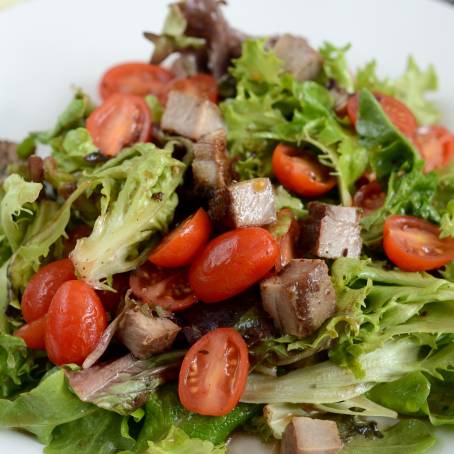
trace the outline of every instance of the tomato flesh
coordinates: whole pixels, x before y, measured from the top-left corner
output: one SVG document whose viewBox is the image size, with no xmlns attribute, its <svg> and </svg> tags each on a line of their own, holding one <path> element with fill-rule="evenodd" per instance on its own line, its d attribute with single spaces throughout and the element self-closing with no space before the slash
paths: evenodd
<svg viewBox="0 0 454 454">
<path fill-rule="evenodd" d="M 100 97 L 105 100 L 114 93 L 130 94 L 143 97 L 151 94 L 161 98 L 165 90 L 167 85 L 174 77 L 172 73 L 166 69 L 159 66 L 140 62 L 119 64 L 109 69 L 103 76 L 99 86 Z"/>
<path fill-rule="evenodd" d="M 169 83 L 167 90 L 167 94 L 171 91 L 178 91 L 205 99 L 215 103 L 218 101 L 219 94 L 216 80 L 211 75 L 205 74 L 198 74 L 196 75 L 181 79 L 177 79 Z"/>
<path fill-rule="evenodd" d="M 411 216 L 391 216 L 386 219 L 384 227 L 383 247 L 388 258 L 401 269 L 405 271 L 426 271 L 436 269 L 448 263 L 454 259 L 454 238 L 449 238 L 439 239 L 440 230 L 437 226 L 427 221 Z"/>
<path fill-rule="evenodd" d="M 368 183 L 363 185 L 362 185 L 356 193 L 353 200 L 353 206 L 355 206 L 363 209 L 364 214 L 369 214 L 378 209 L 382 207 L 385 201 L 386 195 L 382 190 L 380 184 L 376 181 L 372 181 Z"/>
<path fill-rule="evenodd" d="M 398 129 L 406 136 L 410 138 L 413 136 L 417 128 L 417 121 L 415 116 L 405 104 L 393 97 L 376 92 L 374 95 L 380 104 L 384 112 L 397 129 Z M 349 98 L 347 106 L 347 113 L 353 125 L 356 125 L 359 107 L 359 98 L 358 93 Z"/>
<path fill-rule="evenodd" d="M 436 125 L 424 127 L 418 129 L 414 138 L 414 141 L 421 155 L 425 162 L 424 171 L 428 172 L 442 168 L 448 165 L 454 156 L 454 134 L 442 126 Z"/>
<path fill-rule="evenodd" d="M 86 126 L 95 144 L 105 156 L 115 156 L 124 148 L 138 142 L 147 142 L 151 137 L 151 116 L 149 108 L 143 99 L 137 96 L 117 93 L 112 95 L 91 113 L 86 122 Z"/>
<path fill-rule="evenodd" d="M 200 208 L 196 213 L 188 218 L 179 226 L 163 239 L 159 245 L 154 249 L 148 259 L 157 266 L 166 267 L 180 267 L 189 265 L 200 250 L 207 242 L 211 233 L 212 229 L 210 218 L 204 209 Z"/>
<path fill-rule="evenodd" d="M 107 326 L 107 316 L 100 300 L 95 291 L 83 281 L 72 280 L 64 283 L 58 290 L 52 299 L 47 316 L 47 326 L 45 338 L 45 345 L 49 359 L 56 365 L 72 363 L 81 365 L 85 359 L 95 348 Z"/>
<path fill-rule="evenodd" d="M 183 310 L 196 303 L 197 299 L 188 282 L 187 269 L 165 269 L 157 267 L 151 263 L 147 262 L 136 270 L 130 276 L 129 283 L 134 295 L 141 299 L 143 303 L 153 306 L 159 306 L 168 311 L 175 312 Z"/>
<path fill-rule="evenodd" d="M 22 338 L 25 342 L 28 348 L 32 349 L 36 349 L 45 350 L 45 337 L 47 317 L 44 316 L 39 319 L 33 321 L 24 325 L 17 330 L 14 335 Z"/>
<path fill-rule="evenodd" d="M 47 312 L 53 297 L 61 285 L 67 281 L 75 279 L 75 272 L 73 264 L 70 259 L 63 259 L 48 264 L 39 269 L 37 273 L 31 278 L 23 294 L 21 302 L 21 307 L 23 316 L 26 322 L 30 323 L 44 316 Z"/>
<path fill-rule="evenodd" d="M 336 186 L 336 178 L 330 175 L 329 169 L 320 164 L 316 159 L 309 154 L 287 145 L 279 144 L 273 152 L 272 161 L 272 168 L 275 175 L 282 185 L 291 191 L 302 196 L 309 197 L 315 197 L 320 196 L 328 192 Z"/>
<path fill-rule="evenodd" d="M 189 282 L 196 296 L 202 301 L 206 303 L 218 302 L 238 294 L 247 289 L 266 275 L 274 265 L 279 255 L 279 248 L 272 236 L 267 230 L 257 227 L 250 227 L 232 230 L 221 235 L 211 241 L 192 264 L 189 273 Z"/>
<path fill-rule="evenodd" d="M 238 402 L 244 390 L 246 384 L 249 368 L 248 349 L 246 343 L 238 332 L 231 328 L 219 328 L 210 332 L 193 344 L 186 354 L 180 370 L 178 390 L 180 400 L 183 406 L 188 410 L 195 413 L 211 416 L 222 416 L 231 412 Z"/>
</svg>

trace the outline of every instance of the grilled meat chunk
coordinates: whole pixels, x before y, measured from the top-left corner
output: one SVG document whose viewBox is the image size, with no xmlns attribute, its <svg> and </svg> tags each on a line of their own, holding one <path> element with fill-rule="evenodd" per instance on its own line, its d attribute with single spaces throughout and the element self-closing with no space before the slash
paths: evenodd
<svg viewBox="0 0 454 454">
<path fill-rule="evenodd" d="M 17 158 L 16 152 L 17 144 L 9 141 L 0 140 L 0 178 L 6 176 L 6 172 L 8 165 L 19 161 L 18 156 Z"/>
<path fill-rule="evenodd" d="M 304 38 L 298 37 L 288 34 L 284 34 L 278 38 L 274 46 L 274 50 L 277 56 L 284 62 L 286 70 L 294 75 L 298 81 L 312 80 L 318 75 L 322 68 L 323 60 L 320 54 L 310 46 Z"/>
<path fill-rule="evenodd" d="M 328 267 L 324 261 L 316 259 L 294 259 L 278 274 L 261 282 L 261 294 L 263 307 L 273 319 L 276 325 L 282 332 L 303 338 L 315 332 L 322 324 L 326 320 L 334 314 L 336 306 L 335 292 L 328 273 Z"/>
<path fill-rule="evenodd" d="M 342 450 L 343 446 L 336 423 L 334 421 L 315 419 L 307 417 L 294 417 L 287 426 L 283 436 L 280 454 L 337 454 Z"/>
<path fill-rule="evenodd" d="M 224 188 L 231 183 L 232 178 L 230 167 L 230 161 L 227 152 L 227 137 L 224 129 L 220 129 L 203 136 L 196 143 L 194 147 L 194 159 L 192 165 L 192 171 L 196 188 L 196 192 L 201 195 L 211 195 L 216 190 Z"/>
<path fill-rule="evenodd" d="M 358 210 L 352 207 L 344 207 L 327 204 L 319 202 L 312 202 L 308 205 L 310 217 L 302 223 L 301 240 L 301 244 L 304 250 L 318 257 L 334 259 L 334 258 L 347 257 L 356 258 L 360 256 L 362 244 L 359 222 L 360 218 Z"/>
<path fill-rule="evenodd" d="M 117 333 L 123 344 L 138 358 L 145 359 L 155 354 L 169 349 L 174 341 L 180 329 L 178 326 L 169 319 L 165 318 L 149 316 L 136 307 L 126 309 L 119 325 Z"/>
<path fill-rule="evenodd" d="M 276 213 L 274 192 L 271 182 L 268 178 L 257 178 L 232 184 L 223 190 L 217 192 L 214 197 L 210 200 L 210 215 L 215 221 L 228 227 L 235 228 L 250 226 L 261 226 L 270 224 L 276 221 Z"/>
<path fill-rule="evenodd" d="M 199 140 L 202 136 L 215 131 L 224 127 L 219 108 L 213 103 L 195 96 L 176 91 L 171 91 L 169 95 L 166 107 L 162 117 L 161 124 L 162 129 L 173 132 L 194 140 Z"/>
</svg>

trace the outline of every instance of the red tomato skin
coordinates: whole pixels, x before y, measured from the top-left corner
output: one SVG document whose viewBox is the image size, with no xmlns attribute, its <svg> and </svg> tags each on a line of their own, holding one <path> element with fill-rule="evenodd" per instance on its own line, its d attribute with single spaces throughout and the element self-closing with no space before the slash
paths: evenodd
<svg viewBox="0 0 454 454">
<path fill-rule="evenodd" d="M 353 206 L 358 207 L 363 209 L 364 214 L 369 214 L 382 207 L 386 198 L 386 194 L 382 190 L 380 184 L 376 181 L 372 181 L 368 183 L 361 186 L 355 194 L 353 201 Z"/>
<path fill-rule="evenodd" d="M 440 229 L 435 225 L 427 221 L 411 216 L 401 216 L 395 215 L 387 218 L 384 225 L 383 247 L 388 258 L 392 262 L 402 270 L 414 272 L 419 271 L 427 271 L 440 268 L 454 259 L 454 238 L 439 239 Z M 411 243 L 412 236 L 419 235 L 423 238 L 418 241 Z M 410 241 L 406 241 L 408 236 Z"/>
<path fill-rule="evenodd" d="M 121 273 L 113 276 L 112 288 L 116 291 L 100 290 L 96 291 L 105 309 L 113 314 L 116 314 L 117 310 L 129 287 L 129 273 Z"/>
<path fill-rule="evenodd" d="M 392 96 L 388 96 L 375 91 L 374 95 L 380 104 L 384 112 L 392 123 L 407 137 L 411 138 L 414 134 L 418 126 L 416 118 L 409 108 L 403 103 Z M 349 98 L 347 106 L 347 113 L 353 125 L 356 126 L 359 106 L 359 98 L 358 93 Z"/>
<path fill-rule="evenodd" d="M 45 345 L 49 359 L 56 365 L 73 363 L 81 365 L 85 359 L 94 349 L 107 326 L 107 316 L 100 300 L 95 291 L 83 281 L 73 280 L 65 283 L 60 287 L 52 300 L 47 317 L 47 326 L 45 340 Z"/>
<path fill-rule="evenodd" d="M 143 97 L 151 94 L 160 98 L 165 90 L 167 85 L 175 76 L 165 68 L 155 65 L 142 62 L 130 62 L 117 65 L 110 68 L 103 76 L 99 85 L 99 92 L 102 100 L 106 100 L 110 96 L 115 93 L 119 93 L 130 94 Z"/>
<path fill-rule="evenodd" d="M 436 125 L 421 127 L 417 130 L 414 138 L 414 142 L 425 162 L 424 171 L 427 173 L 431 171 L 440 169 L 448 165 L 451 161 L 454 155 L 454 134 L 442 126 Z"/>
<path fill-rule="evenodd" d="M 117 155 L 123 148 L 139 142 L 148 142 L 151 138 L 151 130 L 152 126 L 150 109 L 142 98 L 137 96 L 118 93 L 114 93 L 109 97 L 88 116 L 86 123 L 86 127 L 90 134 L 94 143 L 100 150 L 102 154 L 109 157 Z"/>
<path fill-rule="evenodd" d="M 167 89 L 166 99 L 170 91 L 178 91 L 205 99 L 207 99 L 213 103 L 217 103 L 219 95 L 217 83 L 213 76 L 206 74 L 196 74 L 196 75 L 181 79 L 177 79 L 169 83 Z"/>
<path fill-rule="evenodd" d="M 75 269 L 70 259 L 62 259 L 48 264 L 39 269 L 37 273 L 32 277 L 27 286 L 22 297 L 21 303 L 22 313 L 26 322 L 30 323 L 44 316 L 47 312 L 53 297 L 59 288 L 64 282 L 75 279 Z"/>
<path fill-rule="evenodd" d="M 179 376 L 178 392 L 181 403 L 188 411 L 208 416 L 223 416 L 229 413 L 234 409 L 245 389 L 249 368 L 248 348 L 246 343 L 238 332 L 232 328 L 218 328 L 206 334 L 190 347 L 183 360 Z M 208 367 L 204 367 L 203 359 L 208 361 Z M 199 385 L 203 388 L 197 393 Z M 200 354 L 204 355 L 201 363 Z M 228 379 L 224 384 L 221 379 Z M 215 351 L 209 351 L 211 346 Z M 236 352 L 236 357 L 232 358 Z"/>
<path fill-rule="evenodd" d="M 188 218 L 178 227 L 168 234 L 152 252 L 148 259 L 157 266 L 171 268 L 178 267 L 182 267 L 190 264 L 198 253 L 207 242 L 212 230 L 212 226 L 210 218 L 204 209 L 200 208 L 196 213 Z"/>
<path fill-rule="evenodd" d="M 296 148 L 282 144 L 279 144 L 274 151 L 272 157 L 272 167 L 274 175 L 285 188 L 299 195 L 307 197 L 318 197 L 328 192 L 336 186 L 336 179 L 330 175 L 328 169 L 319 163 L 308 154 L 304 155 L 300 154 Z"/>
<path fill-rule="evenodd" d="M 229 298 L 242 292 L 263 278 L 273 267 L 279 254 L 279 248 L 276 242 L 267 230 L 257 227 L 247 227 L 233 230 L 225 233 L 212 240 L 195 260 L 192 264 L 189 273 L 189 282 L 196 296 L 205 303 L 214 303 Z"/>
<path fill-rule="evenodd" d="M 47 318 L 48 317 L 44 316 L 43 317 L 32 322 L 24 325 L 17 330 L 14 335 L 22 338 L 25 342 L 28 348 L 32 349 L 43 350 L 45 349 L 45 337 Z"/>
</svg>

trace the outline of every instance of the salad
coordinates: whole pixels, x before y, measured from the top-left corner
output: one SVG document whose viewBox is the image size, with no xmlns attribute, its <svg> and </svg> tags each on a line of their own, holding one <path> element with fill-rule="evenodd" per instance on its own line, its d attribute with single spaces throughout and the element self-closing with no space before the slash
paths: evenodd
<svg viewBox="0 0 454 454">
<path fill-rule="evenodd" d="M 326 43 L 316 50 L 304 38 L 288 34 L 254 38 L 232 28 L 224 18 L 219 0 L 189 0 L 171 5 L 161 34 L 143 33 L 154 45 L 151 61 L 118 63 L 100 77 L 98 105 L 79 89 L 50 130 L 30 133 L 20 144 L 0 140 L 0 425 L 33 433 L 49 453 L 226 454 L 233 433 L 246 432 L 280 448 L 281 454 L 338 453 L 423 453 L 435 444 L 434 427 L 454 422 L 454 134 L 441 125 L 440 112 L 427 95 L 438 87 L 434 67 L 422 68 L 410 56 L 404 74 L 396 80 L 379 78 L 375 60 L 353 71 L 347 60 L 349 47 Z"/>
</svg>

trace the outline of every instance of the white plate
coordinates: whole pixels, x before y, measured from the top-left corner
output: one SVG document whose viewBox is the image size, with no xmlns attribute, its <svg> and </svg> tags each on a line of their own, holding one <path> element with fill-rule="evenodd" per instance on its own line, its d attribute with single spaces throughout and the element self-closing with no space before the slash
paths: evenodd
<svg viewBox="0 0 454 454">
<path fill-rule="evenodd" d="M 102 0 L 30 0 L 5 10 L 0 10 L 0 137 L 19 141 L 28 131 L 48 129 L 71 97 L 71 88 L 78 85 L 96 97 L 96 87 L 99 77 L 105 69 L 115 63 L 131 60 L 147 60 L 152 47 L 141 35 L 142 30 L 159 31 L 166 13 L 167 0 L 136 0 L 132 1 Z M 393 76 L 400 74 L 404 67 L 407 55 L 412 53 L 420 64 L 435 63 L 440 79 L 440 91 L 434 97 L 442 107 L 447 125 L 454 129 L 454 87 L 452 51 L 454 40 L 454 7 L 430 0 L 231 0 L 225 14 L 235 26 L 252 34 L 272 34 L 286 31 L 304 35 L 316 46 L 328 39 L 337 44 L 352 42 L 350 60 L 354 67 L 373 58 L 378 60 L 381 74 Z M 40 446 L 29 437 L 10 431 L 0 431 L 1 453 L 33 454 L 41 452 Z M 446 430 L 433 452 L 446 454 L 454 452 L 454 434 L 446 435 L 450 430 Z M 249 445 L 237 451 L 253 453 Z"/>
</svg>

